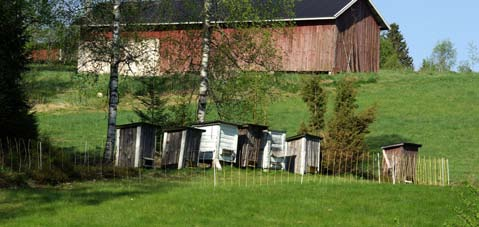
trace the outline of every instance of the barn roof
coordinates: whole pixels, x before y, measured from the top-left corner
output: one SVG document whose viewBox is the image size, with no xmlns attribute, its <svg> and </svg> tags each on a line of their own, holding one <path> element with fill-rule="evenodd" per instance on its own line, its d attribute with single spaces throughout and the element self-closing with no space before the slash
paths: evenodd
<svg viewBox="0 0 479 227">
<path fill-rule="evenodd" d="M 159 0 L 155 1 L 144 1 L 140 2 L 134 1 L 129 1 L 122 3 L 120 9 L 124 12 L 122 16 L 122 23 L 126 23 L 144 25 L 160 25 L 183 24 L 201 24 L 202 0 Z M 294 7 L 294 16 L 287 15 L 286 8 L 280 8 L 277 15 L 268 19 L 280 21 L 304 21 L 335 20 L 356 3 L 362 0 L 298 0 Z M 111 3 L 99 3 L 94 7 L 89 16 L 90 20 L 83 22 L 91 26 L 106 26 L 110 24 L 112 19 L 111 8 Z M 382 30 L 388 30 L 389 26 L 374 5 L 371 0 L 363 0 L 368 3 L 374 16 Z M 212 18 L 213 23 L 224 23 L 227 17 L 227 13 L 216 4 L 212 7 L 215 15 L 220 15 L 216 18 Z M 263 5 L 264 0 L 256 0 L 259 8 Z M 284 7 L 279 4 L 275 7 Z"/>
</svg>

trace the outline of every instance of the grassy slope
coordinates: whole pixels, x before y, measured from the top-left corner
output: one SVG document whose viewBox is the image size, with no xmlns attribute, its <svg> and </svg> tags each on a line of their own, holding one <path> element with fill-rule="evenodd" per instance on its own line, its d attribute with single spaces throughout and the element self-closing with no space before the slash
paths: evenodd
<svg viewBox="0 0 479 227">
<path fill-rule="evenodd" d="M 479 79 L 478 75 L 460 74 L 426 75 L 413 73 L 391 72 L 386 71 L 375 75 L 353 75 L 361 81 L 358 100 L 361 108 L 373 105 L 377 105 L 378 113 L 377 121 L 371 126 L 371 133 L 368 137 L 368 143 L 372 151 L 379 152 L 382 145 L 404 141 L 416 142 L 424 145 L 420 152 L 428 156 L 449 158 L 451 167 L 451 178 L 456 181 L 479 179 L 479 166 L 475 164 L 479 158 L 477 150 L 479 146 L 479 98 Z M 102 146 L 106 129 L 104 104 L 106 100 L 96 98 L 96 91 L 107 85 L 104 78 L 100 78 L 100 85 L 96 85 L 87 91 L 85 102 L 80 109 L 72 110 L 66 109 L 38 113 L 41 131 L 51 137 L 54 143 L 80 147 L 87 140 L 94 146 Z M 288 130 L 288 135 L 294 135 L 302 121 L 307 121 L 308 113 L 305 105 L 296 93 L 300 85 L 301 77 L 309 77 L 305 75 L 285 75 L 279 78 L 286 82 L 281 88 L 284 95 L 269 108 L 271 128 Z M 71 78 L 64 73 L 45 71 L 39 71 L 40 76 L 36 77 L 38 81 L 44 81 L 43 85 L 54 81 L 60 85 L 50 89 L 57 90 L 57 94 L 51 94 L 47 96 L 53 104 L 60 104 L 74 100 L 78 100 Z M 135 100 L 127 96 L 121 99 L 119 122 L 124 123 L 137 119 L 130 109 Z M 330 93 L 330 106 L 332 106 L 334 83 L 328 85 Z M 125 91 L 131 89 L 128 80 L 123 86 Z M 343 76 L 326 77 L 325 79 L 333 81 Z"/>
<path fill-rule="evenodd" d="M 223 186 L 215 190 L 200 183 L 201 179 L 196 182 L 183 182 L 153 178 L 140 183 L 129 181 L 76 183 L 58 188 L 10 190 L 0 191 L 0 226 L 118 226 L 175 225 L 214 226 L 235 224 L 245 226 L 288 226 L 301 224 L 309 226 L 439 226 L 455 218 L 454 207 L 461 206 L 459 196 L 464 188 L 460 187 L 445 188 L 410 185 L 342 184 L 308 183 L 304 185 L 294 184 L 270 186 L 243 186 L 239 187 Z M 420 153 L 437 156 L 445 156 L 451 159 L 451 166 L 455 180 L 463 180 L 469 177 L 477 177 L 478 168 L 475 164 L 479 158 L 475 149 L 479 145 L 477 116 L 479 116 L 478 102 L 479 94 L 479 77 L 468 75 L 423 75 L 382 72 L 377 77 L 377 83 L 366 83 L 361 86 L 359 100 L 361 108 L 375 103 L 378 108 L 378 119 L 372 127 L 368 141 L 372 150 L 377 151 L 381 144 L 406 140 L 425 144 Z M 38 113 L 42 132 L 49 135 L 54 142 L 63 143 L 102 140 L 105 129 L 105 112 L 93 104 L 78 109 L 52 110 Z M 294 94 L 295 88 L 270 108 L 272 128 L 289 130 L 289 135 L 294 134 L 300 122 L 307 119 L 308 113 L 300 98 Z M 71 90 L 59 90 L 60 95 L 51 94 L 51 102 L 61 103 L 68 102 Z M 134 116 L 125 104 L 119 116 L 120 122 L 128 122 Z M 287 80 L 297 87 L 298 76 L 286 76 Z M 373 82 L 370 75 L 358 75 L 363 80 Z"/>
<path fill-rule="evenodd" d="M 229 226 L 233 224 L 237 226 L 289 226 L 293 225 L 322 226 L 438 226 L 455 220 L 454 209 L 458 204 L 450 201 L 457 201 L 462 188 L 456 187 L 448 188 L 405 185 L 347 184 L 321 184 L 315 183 L 260 186 L 221 186 L 214 190 L 211 186 L 205 187 L 201 183 L 183 182 L 156 178 L 142 181 L 128 181 L 85 183 L 77 183 L 59 188 L 36 190 L 30 189 L 20 190 L 0 191 L 0 226 L 166 226 Z"/>
</svg>

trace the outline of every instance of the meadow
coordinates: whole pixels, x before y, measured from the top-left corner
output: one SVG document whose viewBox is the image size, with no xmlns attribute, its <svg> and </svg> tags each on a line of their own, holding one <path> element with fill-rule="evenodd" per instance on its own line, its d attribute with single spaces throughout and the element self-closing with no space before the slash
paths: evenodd
<svg viewBox="0 0 479 227">
<path fill-rule="evenodd" d="M 213 187 L 212 170 L 208 170 L 204 176 L 200 173 L 190 178 L 175 177 L 177 173 L 169 173 L 163 175 L 162 171 L 147 171 L 142 178 L 108 180 L 93 182 L 79 182 L 40 189 L 24 189 L 0 191 L 0 226 L 232 226 L 293 226 L 297 225 L 314 226 L 436 226 L 460 223 L 455 210 L 464 206 L 462 200 L 463 187 L 445 187 L 381 184 L 364 181 L 349 183 L 346 178 L 320 179 L 316 176 L 310 176 L 301 184 L 298 176 L 291 175 L 288 184 L 285 175 L 281 184 L 278 175 L 275 182 L 270 174 L 267 185 L 265 174 L 260 182 L 258 171 L 254 182 L 251 171 L 248 179 L 243 175 L 239 186 L 237 177 L 233 181 L 218 179 L 217 188 Z M 233 176 L 238 172 L 234 169 Z"/>
<path fill-rule="evenodd" d="M 253 226 L 291 226 L 295 225 L 316 226 L 436 226 L 448 224 L 463 226 L 459 219 L 459 211 L 468 205 L 463 200 L 473 198 L 467 192 L 464 182 L 477 183 L 479 179 L 479 168 L 476 164 L 479 159 L 479 120 L 479 75 L 450 73 L 440 74 L 426 74 L 411 72 L 381 71 L 377 74 L 328 75 L 281 74 L 275 75 L 275 87 L 281 95 L 268 107 L 270 128 L 287 130 L 289 136 L 295 135 L 301 123 L 309 118 L 308 111 L 299 94 L 302 78 L 320 76 L 324 79 L 329 95 L 328 119 L 330 119 L 336 81 L 346 76 L 356 77 L 359 94 L 358 99 L 360 109 L 373 105 L 377 107 L 377 119 L 371 127 L 367 140 L 371 152 L 379 152 L 382 145 L 405 141 L 424 144 L 419 154 L 434 157 L 449 158 L 453 186 L 445 187 L 414 185 L 396 185 L 351 179 L 346 176 L 331 179 L 309 174 L 302 185 L 298 176 L 286 175 L 292 181 L 279 181 L 279 176 L 272 173 L 253 172 L 243 176 L 233 168 L 219 173 L 217 188 L 213 187 L 212 169 L 201 172 L 174 172 L 165 173 L 161 170 L 146 170 L 140 178 L 129 178 L 73 183 L 36 188 L 6 189 L 0 191 L 0 226 L 7 226 L 218 226 L 222 225 Z M 75 147 L 81 152 L 86 142 L 91 147 L 102 148 L 106 129 L 106 77 L 83 77 L 75 74 L 73 68 L 61 67 L 32 66 L 32 70 L 25 80 L 30 88 L 29 97 L 35 107 L 41 133 L 58 147 Z M 140 88 L 137 79 L 121 77 L 119 120 L 120 124 L 139 120 L 132 110 L 139 105 L 135 97 Z M 208 116 L 211 121 L 216 117 L 213 112 Z"/>
<path fill-rule="evenodd" d="M 331 76 L 321 75 L 329 92 L 329 105 L 327 119 L 331 116 L 336 81 L 346 76 L 356 77 L 358 81 L 358 102 L 360 109 L 375 105 L 377 111 L 377 119 L 371 126 L 367 141 L 371 152 L 381 152 L 380 146 L 402 142 L 412 142 L 422 144 L 420 154 L 430 157 L 448 158 L 451 166 L 451 179 L 455 182 L 475 182 L 479 180 L 479 166 L 475 164 L 479 158 L 479 89 L 479 76 L 475 74 L 446 73 L 442 74 L 425 74 L 410 72 L 383 71 L 377 74 L 360 74 Z M 30 95 L 36 102 L 36 109 L 41 133 L 47 136 L 56 146 L 71 146 L 83 149 L 85 141 L 93 147 L 101 147 L 105 138 L 107 109 L 105 96 L 97 97 L 98 92 L 106 94 L 107 76 L 91 78 L 77 76 L 71 68 L 47 68 L 35 66 L 28 78 L 33 89 Z M 301 123 L 308 121 L 309 113 L 299 94 L 302 79 L 313 75 L 277 74 L 274 79 L 281 82 L 273 83 L 281 95 L 268 108 L 269 120 L 268 125 L 273 129 L 286 130 L 289 136 L 295 135 Z M 132 110 L 140 106 L 135 96 L 140 88 L 140 83 L 133 78 L 122 77 L 121 93 L 118 120 L 119 125 L 136 121 L 139 119 Z M 209 120 L 216 120 L 214 109 L 210 109 Z"/>
</svg>

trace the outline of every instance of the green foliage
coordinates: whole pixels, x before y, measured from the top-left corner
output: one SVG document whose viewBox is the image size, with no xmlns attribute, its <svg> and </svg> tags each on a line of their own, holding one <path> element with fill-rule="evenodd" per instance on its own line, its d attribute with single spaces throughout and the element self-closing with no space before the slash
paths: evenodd
<svg viewBox="0 0 479 227">
<path fill-rule="evenodd" d="M 302 121 L 297 133 L 299 135 L 309 134 L 310 132 L 310 128 L 306 125 L 304 121 Z"/>
<path fill-rule="evenodd" d="M 457 70 L 460 73 L 472 73 L 473 71 L 469 62 L 465 61 L 462 62 L 458 65 Z"/>
<path fill-rule="evenodd" d="M 220 119 L 227 121 L 240 122 L 248 122 L 260 124 L 268 124 L 268 106 L 275 100 L 278 95 L 271 85 L 272 75 L 265 73 L 243 73 L 239 75 L 231 78 L 215 78 L 215 80 L 211 81 L 211 94 L 215 103 L 217 112 Z"/>
<path fill-rule="evenodd" d="M 166 104 L 167 100 L 165 100 L 164 95 L 164 87 L 165 82 L 162 78 L 152 77 L 146 77 L 141 80 L 143 85 L 146 92 L 145 96 L 139 96 L 137 97 L 141 104 L 143 108 L 134 107 L 134 111 L 142 121 L 148 123 L 163 127 L 167 126 L 169 122 L 169 117 L 166 111 Z"/>
<path fill-rule="evenodd" d="M 438 42 L 434 48 L 432 53 L 431 60 L 433 64 L 435 69 L 440 72 L 446 72 L 451 71 L 456 62 L 457 51 L 456 50 L 453 43 L 449 40 L 444 40 L 439 42 Z"/>
<path fill-rule="evenodd" d="M 358 114 L 356 113 L 358 106 L 356 103 L 357 92 L 354 87 L 354 81 L 346 78 L 339 82 L 337 89 L 334 107 L 334 115 L 328 125 L 328 131 L 326 137 L 326 154 L 322 157 L 326 157 L 324 164 L 329 165 L 328 169 L 338 168 L 334 172 L 346 171 L 338 165 L 334 166 L 334 163 L 347 158 L 353 162 L 357 160 L 361 156 L 368 151 L 365 136 L 369 133 L 368 129 L 370 124 L 374 123 L 376 110 L 375 108 L 369 108 Z"/>
<path fill-rule="evenodd" d="M 304 80 L 302 89 L 301 93 L 303 101 L 307 104 L 310 113 L 309 130 L 316 135 L 320 135 L 324 131 L 325 127 L 325 116 L 327 105 L 327 94 L 322 85 L 321 84 L 321 79 L 318 77 L 314 77 L 310 79 Z"/>
<path fill-rule="evenodd" d="M 380 63 L 382 68 L 387 69 L 413 69 L 414 67 L 412 58 L 409 54 L 409 50 L 406 42 L 404 38 L 399 29 L 399 25 L 395 23 L 391 24 L 391 30 L 381 36 L 381 52 Z"/>
<path fill-rule="evenodd" d="M 0 124 L 2 128 L 0 131 L 0 138 L 10 137 L 27 138 L 37 138 L 37 125 L 35 117 L 26 99 L 22 75 L 26 69 L 25 67 L 27 62 L 25 48 L 28 38 L 25 32 L 26 26 L 25 10 L 26 4 L 23 0 L 16 1 L 1 1 L 0 6 L 0 31 L 0 66 Z"/>
</svg>

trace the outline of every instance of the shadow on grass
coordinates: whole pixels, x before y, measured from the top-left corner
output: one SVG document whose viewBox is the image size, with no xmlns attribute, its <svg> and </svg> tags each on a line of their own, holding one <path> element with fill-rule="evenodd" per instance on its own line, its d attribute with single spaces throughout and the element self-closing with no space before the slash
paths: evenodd
<svg viewBox="0 0 479 227">
<path fill-rule="evenodd" d="M 400 135 L 394 134 L 390 135 L 383 135 L 379 136 L 367 137 L 366 139 L 367 145 L 368 143 L 369 150 L 380 151 L 382 146 L 384 146 L 396 144 L 404 142 L 411 142 L 410 139 L 404 137 Z"/>
<path fill-rule="evenodd" d="M 42 216 L 54 214 L 57 210 L 68 207 L 75 207 L 75 205 L 86 206 L 96 206 L 105 202 L 126 197 L 134 197 L 152 193 L 167 192 L 172 188 L 177 186 L 177 183 L 161 181 L 156 183 L 148 181 L 140 183 L 136 181 L 122 181 L 118 182 L 106 181 L 101 184 L 89 183 L 76 185 L 71 189 L 68 188 L 69 184 L 63 185 L 63 188 L 23 189 L 11 190 L 0 193 L 4 197 L 0 201 L 0 225 L 10 219 L 33 215 L 40 215 Z"/>
</svg>

